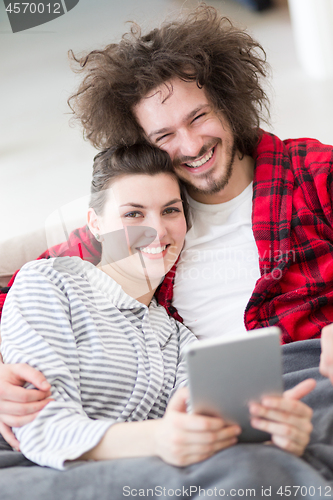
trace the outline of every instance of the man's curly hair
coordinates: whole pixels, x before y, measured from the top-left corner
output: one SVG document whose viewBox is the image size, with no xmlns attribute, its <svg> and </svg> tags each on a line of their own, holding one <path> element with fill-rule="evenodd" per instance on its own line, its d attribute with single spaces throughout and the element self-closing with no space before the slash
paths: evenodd
<svg viewBox="0 0 333 500">
<path fill-rule="evenodd" d="M 144 132 L 137 122 L 132 110 L 136 104 L 159 86 L 177 77 L 185 81 L 195 81 L 199 88 L 203 87 L 209 99 L 217 111 L 221 111 L 229 123 L 234 134 L 236 147 L 243 154 L 251 154 L 258 139 L 258 127 L 264 111 L 268 111 L 268 98 L 261 85 L 260 78 L 267 76 L 266 55 L 262 47 L 247 33 L 233 26 L 230 20 L 220 16 L 215 8 L 202 4 L 183 20 L 168 22 L 143 36 L 138 24 L 132 24 L 130 31 L 124 35 L 119 43 L 106 46 L 104 50 L 95 50 L 80 58 L 76 58 L 71 51 L 71 56 L 80 66 L 78 71 L 83 73 L 84 78 L 76 94 L 69 99 L 69 104 L 75 115 L 81 122 L 85 136 L 96 148 L 107 148 L 117 144 L 131 144 L 144 139 Z"/>
</svg>

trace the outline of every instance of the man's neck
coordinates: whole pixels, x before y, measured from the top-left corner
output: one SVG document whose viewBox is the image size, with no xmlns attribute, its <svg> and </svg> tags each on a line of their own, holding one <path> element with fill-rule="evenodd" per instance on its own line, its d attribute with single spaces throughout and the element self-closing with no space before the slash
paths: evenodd
<svg viewBox="0 0 333 500">
<path fill-rule="evenodd" d="M 217 204 L 224 203 L 233 199 L 243 192 L 249 184 L 253 181 L 255 160 L 251 157 L 246 155 L 240 159 L 238 155 L 236 154 L 233 166 L 232 174 L 227 185 L 223 189 L 216 193 L 212 194 L 199 193 L 189 188 L 188 193 L 194 200 L 204 204 Z"/>
</svg>

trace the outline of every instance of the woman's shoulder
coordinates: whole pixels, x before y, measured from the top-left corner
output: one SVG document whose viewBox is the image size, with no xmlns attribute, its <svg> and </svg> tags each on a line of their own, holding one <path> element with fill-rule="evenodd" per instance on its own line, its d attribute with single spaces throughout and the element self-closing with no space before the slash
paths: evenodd
<svg viewBox="0 0 333 500">
<path fill-rule="evenodd" d="M 67 269 L 70 271 L 80 270 L 87 265 L 90 267 L 94 267 L 91 263 L 83 261 L 80 257 L 72 256 L 66 256 L 64 257 L 56 257 L 44 259 L 40 259 L 27 262 L 21 269 L 20 272 L 30 270 L 41 271 L 46 270 L 51 268 L 56 270 L 61 269 Z"/>
<path fill-rule="evenodd" d="M 28 262 L 22 267 L 17 276 L 14 283 L 33 277 L 33 278 L 41 281 L 48 280 L 54 281 L 54 279 L 58 280 L 64 278 L 75 275 L 81 276 L 87 266 L 93 266 L 92 264 L 84 262 L 78 257 L 54 257 L 56 258 L 42 259 Z"/>
</svg>

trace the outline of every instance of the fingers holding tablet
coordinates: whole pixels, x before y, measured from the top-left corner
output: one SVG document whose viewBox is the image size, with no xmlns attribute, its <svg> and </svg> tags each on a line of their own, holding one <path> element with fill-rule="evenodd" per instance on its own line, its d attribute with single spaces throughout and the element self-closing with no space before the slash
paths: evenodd
<svg viewBox="0 0 333 500">
<path fill-rule="evenodd" d="M 186 413 L 186 401 L 188 397 L 188 390 L 184 388 L 177 391 L 171 399 L 169 403 L 164 417 L 160 420 L 156 426 L 155 438 L 156 454 L 166 462 L 178 466 L 187 466 L 205 460 L 217 452 L 233 445 L 237 443 L 237 437 L 241 432 L 239 425 L 227 425 L 222 418 Z"/>
<path fill-rule="evenodd" d="M 251 424 L 254 428 L 268 432 L 272 435 L 271 439 L 274 444 L 285 450 L 298 456 L 302 456 L 309 441 L 312 430 L 312 409 L 304 403 L 298 400 L 314 389 L 316 384 L 313 379 L 309 379 L 302 382 L 289 391 L 285 391 L 282 396 L 276 396 L 264 397 L 260 403 L 250 403 L 249 408 L 251 416 Z"/>
</svg>

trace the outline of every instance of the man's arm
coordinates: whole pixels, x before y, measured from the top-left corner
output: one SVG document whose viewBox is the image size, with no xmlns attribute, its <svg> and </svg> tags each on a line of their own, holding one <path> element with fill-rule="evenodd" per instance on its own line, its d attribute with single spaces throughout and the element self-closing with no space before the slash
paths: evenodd
<svg viewBox="0 0 333 500">
<path fill-rule="evenodd" d="M 321 341 L 321 353 L 319 369 L 321 374 L 329 378 L 333 385 L 333 324 L 325 326 L 322 330 Z"/>
<path fill-rule="evenodd" d="M 0 432 L 4 438 L 14 449 L 19 450 L 19 444 L 10 427 L 20 427 L 32 421 L 37 415 L 50 401 L 48 398 L 51 394 L 50 385 L 46 380 L 43 374 L 28 365 L 23 364 L 3 365 L 1 357 L 0 366 Z M 28 381 L 38 389 L 29 390 L 22 387 Z"/>
</svg>

